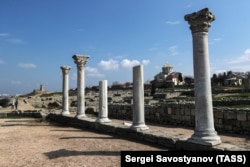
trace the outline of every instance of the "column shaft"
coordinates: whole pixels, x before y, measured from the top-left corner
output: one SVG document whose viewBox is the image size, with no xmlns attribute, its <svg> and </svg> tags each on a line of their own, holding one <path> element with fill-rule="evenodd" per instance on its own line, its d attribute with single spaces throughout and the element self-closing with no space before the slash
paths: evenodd
<svg viewBox="0 0 250 167">
<path fill-rule="evenodd" d="M 62 69 L 63 77 L 63 81 L 62 86 L 63 90 L 61 91 L 63 91 L 62 100 L 62 115 L 68 115 L 70 114 L 69 110 L 69 106 L 68 102 L 69 100 L 68 96 L 69 84 L 69 79 L 68 75 L 70 70 L 70 67 L 66 66 L 62 66 L 61 69 Z"/>
<path fill-rule="evenodd" d="M 112 121 L 108 119 L 108 101 L 107 96 L 108 98 L 108 92 L 107 88 L 108 88 L 107 80 L 104 80 L 99 82 L 99 108 L 98 117 L 96 121 L 96 122 L 103 123 L 107 123 Z"/>
<path fill-rule="evenodd" d="M 213 111 L 212 104 L 211 84 L 210 77 L 209 55 L 208 46 L 208 33 L 206 32 L 198 32 L 193 34 L 193 58 L 195 85 L 195 94 L 196 122 L 196 131 L 214 131 Z"/>
<path fill-rule="evenodd" d="M 144 82 L 143 71 L 143 67 L 142 65 L 138 65 L 138 66 L 133 67 L 133 122 L 131 128 L 132 129 L 137 131 L 149 129 L 145 124 L 144 101 Z"/>
</svg>

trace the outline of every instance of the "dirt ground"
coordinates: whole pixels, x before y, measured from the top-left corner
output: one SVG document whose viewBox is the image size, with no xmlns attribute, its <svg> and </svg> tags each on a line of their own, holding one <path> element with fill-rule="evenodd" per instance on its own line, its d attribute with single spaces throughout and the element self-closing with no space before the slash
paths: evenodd
<svg viewBox="0 0 250 167">
<path fill-rule="evenodd" d="M 150 151 L 159 150 L 168 150 L 165 148 L 161 148 L 157 146 L 150 146 L 146 144 L 130 141 L 111 135 L 97 133 L 85 130 L 81 130 L 69 127 L 57 126 L 44 122 L 40 122 L 40 119 L 26 118 L 20 119 L 0 119 L 0 167 L 77 167 L 96 167 L 94 166 L 111 167 L 120 166 L 120 151 L 124 150 L 152 150 Z M 219 133 L 220 136 L 223 143 L 228 143 L 250 150 L 250 136 Z M 173 126 L 157 126 L 149 123 L 148 128 L 159 131 L 166 132 L 170 135 L 178 135 L 191 136 L 193 133 L 193 129 Z M 19 109 L 21 110 L 32 109 L 28 105 L 21 104 Z M 11 112 L 12 108 L 1 108 L 0 112 Z M 111 121 L 123 123 L 123 120 L 113 120 Z"/>
<path fill-rule="evenodd" d="M 69 127 L 56 126 L 48 123 L 38 122 L 39 120 L 26 118 L 24 119 L 0 119 L 0 167 L 96 167 L 94 166 L 111 167 L 120 166 L 120 151 L 125 150 L 167 150 L 162 148 L 152 146 L 122 139 L 118 137 L 105 134 L 96 133 L 89 131 L 85 131 Z"/>
</svg>

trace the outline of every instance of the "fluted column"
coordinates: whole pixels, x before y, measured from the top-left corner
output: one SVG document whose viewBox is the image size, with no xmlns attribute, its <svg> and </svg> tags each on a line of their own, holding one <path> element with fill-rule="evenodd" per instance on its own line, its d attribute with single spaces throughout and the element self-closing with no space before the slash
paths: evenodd
<svg viewBox="0 0 250 167">
<path fill-rule="evenodd" d="M 149 129 L 145 124 L 145 120 L 144 105 L 144 82 L 143 71 L 143 67 L 142 65 L 138 65 L 138 66 L 133 67 L 133 122 L 130 128 L 134 130 L 139 131 Z"/>
<path fill-rule="evenodd" d="M 61 68 L 63 76 L 63 81 L 62 86 L 63 90 L 61 91 L 63 91 L 62 100 L 62 115 L 70 115 L 69 109 L 68 98 L 69 82 L 69 75 L 70 67 L 68 66 L 61 66 Z"/>
<path fill-rule="evenodd" d="M 96 122 L 103 123 L 108 123 L 112 121 L 109 119 L 108 118 L 108 93 L 107 89 L 108 87 L 107 80 L 103 80 L 99 82 L 99 108 L 98 117 L 96 121 Z"/>
<path fill-rule="evenodd" d="M 88 56 L 80 55 L 75 55 L 71 58 L 73 58 L 75 63 L 77 66 L 77 112 L 76 117 L 79 118 L 86 117 L 85 110 L 85 64 L 86 64 L 89 57 Z"/>
<path fill-rule="evenodd" d="M 189 23 L 192 34 L 193 42 L 193 59 L 194 71 L 195 103 L 195 132 L 189 140 L 191 142 L 197 143 L 205 145 L 216 145 L 221 143 L 220 138 L 214 128 L 214 122 L 212 100 L 211 86 L 210 75 L 209 56 L 208 41 L 208 32 L 211 22 L 214 21 L 215 17 L 209 10 L 208 7 L 197 12 L 190 14 L 184 16 L 185 20 Z"/>
</svg>

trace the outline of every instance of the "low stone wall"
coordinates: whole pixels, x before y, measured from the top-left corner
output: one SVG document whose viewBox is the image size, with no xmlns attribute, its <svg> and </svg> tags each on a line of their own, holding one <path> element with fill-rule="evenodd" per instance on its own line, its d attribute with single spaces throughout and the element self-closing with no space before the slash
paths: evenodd
<svg viewBox="0 0 250 167">
<path fill-rule="evenodd" d="M 249 105 L 250 103 L 250 99 L 225 99 L 223 100 L 214 100 L 213 102 L 213 106 L 230 106 L 245 105 Z"/>
<path fill-rule="evenodd" d="M 0 113 L 0 118 L 7 118 L 16 117 L 14 118 L 23 117 L 27 117 L 38 118 L 42 118 L 42 116 L 41 112 L 34 110 L 26 110 L 28 111 L 16 112 L 8 112 L 8 113 L 6 112 Z"/>
<path fill-rule="evenodd" d="M 96 119 L 89 118 L 79 119 L 75 117 L 71 116 L 63 116 L 60 114 L 55 114 L 51 113 L 47 116 L 47 120 L 61 124 L 65 126 L 69 126 L 81 129 L 85 129 L 92 130 L 103 133 L 109 133 L 113 135 L 119 136 L 123 138 L 135 140 L 138 142 L 147 143 L 161 146 L 165 147 L 169 150 L 179 150 L 184 151 L 182 150 L 195 151 L 201 150 L 212 151 L 245 151 L 245 150 L 236 146 L 225 143 L 220 144 L 215 146 L 211 146 L 196 144 L 188 142 L 188 138 L 184 135 L 171 135 L 163 132 L 159 133 L 159 132 L 154 130 L 138 131 L 133 130 L 128 126 L 121 124 L 112 122 L 110 123 L 100 123 L 96 122 Z"/>
<path fill-rule="evenodd" d="M 173 102 L 169 103 L 166 103 L 155 106 L 145 105 L 145 121 L 147 122 L 165 124 L 177 125 L 193 127 L 195 126 L 195 106 L 194 102 Z M 239 134 L 243 134 L 250 135 L 250 109 L 243 109 L 221 108 L 214 108 L 214 119 L 215 127 L 216 131 L 223 132 L 227 132 Z M 133 111 L 132 110 L 132 105 L 124 104 L 109 104 L 108 110 L 109 118 L 123 119 L 127 119 L 132 120 Z"/>
</svg>

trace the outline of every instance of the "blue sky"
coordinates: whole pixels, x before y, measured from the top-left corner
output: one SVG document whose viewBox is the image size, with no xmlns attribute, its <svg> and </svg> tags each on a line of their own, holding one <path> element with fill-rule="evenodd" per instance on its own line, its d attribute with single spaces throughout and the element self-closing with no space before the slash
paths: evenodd
<svg viewBox="0 0 250 167">
<path fill-rule="evenodd" d="M 244 0 L 239 1 L 233 0 L 222 1 L 216 0 L 177 0 L 173 1 L 167 0 L 0 0 L 0 68 L 1 72 L 0 81 L 0 94 L 6 93 L 10 94 L 29 93 L 34 89 L 38 89 L 40 84 L 44 85 L 45 89 L 49 91 L 62 91 L 62 74 L 60 66 L 64 65 L 71 66 L 69 83 L 71 88 L 76 88 L 76 74 L 77 70 L 72 58 L 74 54 L 90 55 L 89 60 L 86 65 L 86 86 L 98 85 L 98 81 L 107 79 L 110 86 L 115 81 L 122 83 L 132 80 L 132 66 L 139 64 L 144 64 L 144 77 L 145 81 L 153 79 L 155 75 L 161 71 L 161 67 L 167 63 L 173 65 L 175 71 L 181 72 L 185 75 L 193 75 L 193 65 L 192 38 L 188 23 L 184 19 L 184 15 L 194 12 L 207 7 L 216 17 L 209 31 L 209 50 L 211 74 L 230 70 L 242 72 L 250 71 L 250 0 Z"/>
</svg>

